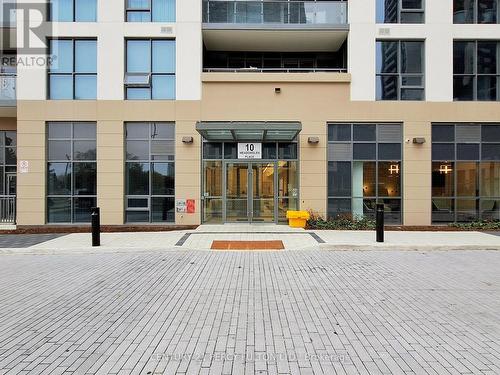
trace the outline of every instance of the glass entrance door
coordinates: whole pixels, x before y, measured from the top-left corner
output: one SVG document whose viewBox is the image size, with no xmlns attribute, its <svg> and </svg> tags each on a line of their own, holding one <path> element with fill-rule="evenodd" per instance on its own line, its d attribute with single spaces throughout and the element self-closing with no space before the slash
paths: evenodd
<svg viewBox="0 0 500 375">
<path fill-rule="evenodd" d="M 226 221 L 231 222 L 248 222 L 250 217 L 249 204 L 248 205 L 249 195 L 249 163 L 227 163 L 226 166 Z"/>
<path fill-rule="evenodd" d="M 255 222 L 274 222 L 275 218 L 275 203 L 274 205 L 275 197 L 275 163 L 252 163 L 252 209 L 251 211 L 252 215 L 251 220 Z"/>
<path fill-rule="evenodd" d="M 275 163 L 253 163 L 249 162 L 239 163 L 226 163 L 226 222 L 275 222 Z"/>
</svg>

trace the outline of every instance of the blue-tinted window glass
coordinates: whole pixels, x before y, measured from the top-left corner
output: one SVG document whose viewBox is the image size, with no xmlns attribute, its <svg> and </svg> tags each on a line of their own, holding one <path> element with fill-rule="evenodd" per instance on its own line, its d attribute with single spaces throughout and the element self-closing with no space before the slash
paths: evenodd
<svg viewBox="0 0 500 375">
<path fill-rule="evenodd" d="M 95 22 L 97 18 L 97 0 L 76 0 L 75 19 L 76 21 L 85 22 Z"/>
<path fill-rule="evenodd" d="M 97 93 L 97 77 L 94 75 L 75 75 L 75 99 L 79 100 L 86 99 L 96 99 Z"/>
<path fill-rule="evenodd" d="M 69 22 L 73 21 L 73 0 L 52 0 L 51 5 L 51 20 L 61 22 Z"/>
<path fill-rule="evenodd" d="M 151 71 L 151 50 L 150 52 L 151 45 L 150 41 L 138 40 L 128 40 L 127 43 L 127 72 L 132 73 L 146 73 Z"/>
<path fill-rule="evenodd" d="M 127 88 L 127 99 L 134 100 L 149 100 L 150 98 L 150 89 L 148 88 Z"/>
<path fill-rule="evenodd" d="M 152 76 L 152 99 L 175 99 L 175 76 Z"/>
<path fill-rule="evenodd" d="M 73 79 L 71 75 L 50 75 L 50 99 L 73 99 Z"/>
<path fill-rule="evenodd" d="M 133 11 L 134 12 L 129 11 L 127 14 L 127 21 L 130 22 L 150 22 L 150 13 L 148 10 L 147 12 Z"/>
<path fill-rule="evenodd" d="M 176 57 L 175 52 L 175 41 L 165 40 L 161 41 L 153 41 L 153 49 L 152 53 L 153 57 L 153 73 L 175 73 L 175 61 Z"/>
<path fill-rule="evenodd" d="M 75 72 L 86 73 L 93 73 L 97 72 L 97 45 L 96 41 L 84 40 L 76 40 L 75 43 Z"/>
<path fill-rule="evenodd" d="M 50 40 L 50 50 L 55 62 L 51 66 L 51 72 L 69 73 L 73 72 L 73 40 Z"/>
<path fill-rule="evenodd" d="M 148 9 L 150 6 L 150 0 L 128 0 L 127 3 L 127 7 L 130 9 Z"/>
<path fill-rule="evenodd" d="M 153 22 L 174 22 L 175 20 L 176 9 L 175 4 L 175 0 L 152 0 L 152 18 Z"/>
</svg>

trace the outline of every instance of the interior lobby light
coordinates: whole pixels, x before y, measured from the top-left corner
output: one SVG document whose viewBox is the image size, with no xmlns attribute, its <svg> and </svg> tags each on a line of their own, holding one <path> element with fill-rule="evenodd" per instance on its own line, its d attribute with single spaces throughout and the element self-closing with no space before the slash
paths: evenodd
<svg viewBox="0 0 500 375">
<path fill-rule="evenodd" d="M 440 165 L 439 170 L 440 173 L 443 174 L 447 174 L 452 172 L 453 170 L 451 166 L 452 165 L 443 164 L 445 165 Z"/>
<path fill-rule="evenodd" d="M 399 174 L 399 165 L 397 164 L 392 164 L 391 166 L 390 164 L 389 171 L 391 175 L 395 174 Z"/>
</svg>

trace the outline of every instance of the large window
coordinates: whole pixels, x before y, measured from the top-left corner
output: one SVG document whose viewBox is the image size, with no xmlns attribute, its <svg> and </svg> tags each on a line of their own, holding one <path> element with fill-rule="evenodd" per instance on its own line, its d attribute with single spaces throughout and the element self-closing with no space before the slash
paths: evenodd
<svg viewBox="0 0 500 375">
<path fill-rule="evenodd" d="M 175 130 L 174 123 L 126 123 L 126 222 L 175 222 L 174 210 L 175 184 L 174 140 Z"/>
<path fill-rule="evenodd" d="M 424 13 L 425 0 L 376 0 L 376 19 L 377 23 L 424 23 L 424 19 L 425 11 Z"/>
<path fill-rule="evenodd" d="M 17 150 L 17 137 L 15 131 L 0 131 L 0 195 L 16 195 Z"/>
<path fill-rule="evenodd" d="M 351 215 L 355 217 L 362 217 L 375 218 L 376 203 L 383 203 L 385 207 L 385 217 L 388 223 L 401 223 L 401 181 L 402 167 L 401 163 L 402 155 L 402 130 L 400 124 L 328 124 L 328 216 L 334 218 L 340 215 Z"/>
<path fill-rule="evenodd" d="M 126 40 L 126 64 L 125 87 L 126 99 L 135 100 L 164 99 L 175 99 L 175 75 L 176 65 L 175 40 L 134 40 Z"/>
<path fill-rule="evenodd" d="M 496 41 L 455 41 L 453 45 L 454 53 L 454 101 L 496 101 L 500 100 L 500 90 L 497 89 L 500 85 L 500 42 Z"/>
<path fill-rule="evenodd" d="M 126 0 L 126 20 L 129 22 L 175 22 L 176 6 L 175 0 Z"/>
<path fill-rule="evenodd" d="M 97 185 L 96 148 L 96 124 L 84 122 L 53 122 L 48 123 L 47 136 L 47 223 L 77 223 L 90 222 L 91 208 L 96 206 Z"/>
<path fill-rule="evenodd" d="M 388 40 L 386 41 L 377 41 L 376 46 L 376 67 L 377 71 L 376 82 L 376 100 L 425 100 L 424 52 L 424 41 L 398 41 Z"/>
<path fill-rule="evenodd" d="M 50 56 L 52 56 L 54 62 L 49 69 L 49 99 L 56 100 L 89 100 L 96 99 L 97 95 L 97 41 L 89 39 L 52 39 L 50 42 Z"/>
<path fill-rule="evenodd" d="M 454 14 L 453 19 L 455 24 L 497 24 L 500 18 L 499 16 L 500 0 L 454 0 Z"/>
<path fill-rule="evenodd" d="M 443 222 L 457 222 L 472 221 L 477 219 L 500 220 L 500 124 L 433 124 L 432 129 L 432 221 L 436 223 Z"/>
<path fill-rule="evenodd" d="M 97 0 L 50 0 L 50 20 L 58 22 L 96 22 L 97 18 Z"/>
</svg>

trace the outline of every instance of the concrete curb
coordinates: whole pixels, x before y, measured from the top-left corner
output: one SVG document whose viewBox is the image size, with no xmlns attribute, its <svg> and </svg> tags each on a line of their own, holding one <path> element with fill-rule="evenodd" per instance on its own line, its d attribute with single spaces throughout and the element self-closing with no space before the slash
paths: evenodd
<svg viewBox="0 0 500 375">
<path fill-rule="evenodd" d="M 476 251 L 480 250 L 485 251 L 500 251 L 500 246 L 482 245 L 442 245 L 438 246 L 434 245 L 409 245 L 387 244 L 378 244 L 378 243 L 362 245 L 342 244 L 327 244 L 319 244 L 319 248 L 322 250 L 337 251 L 380 251 L 384 250 L 391 251 L 467 251 Z"/>
</svg>

